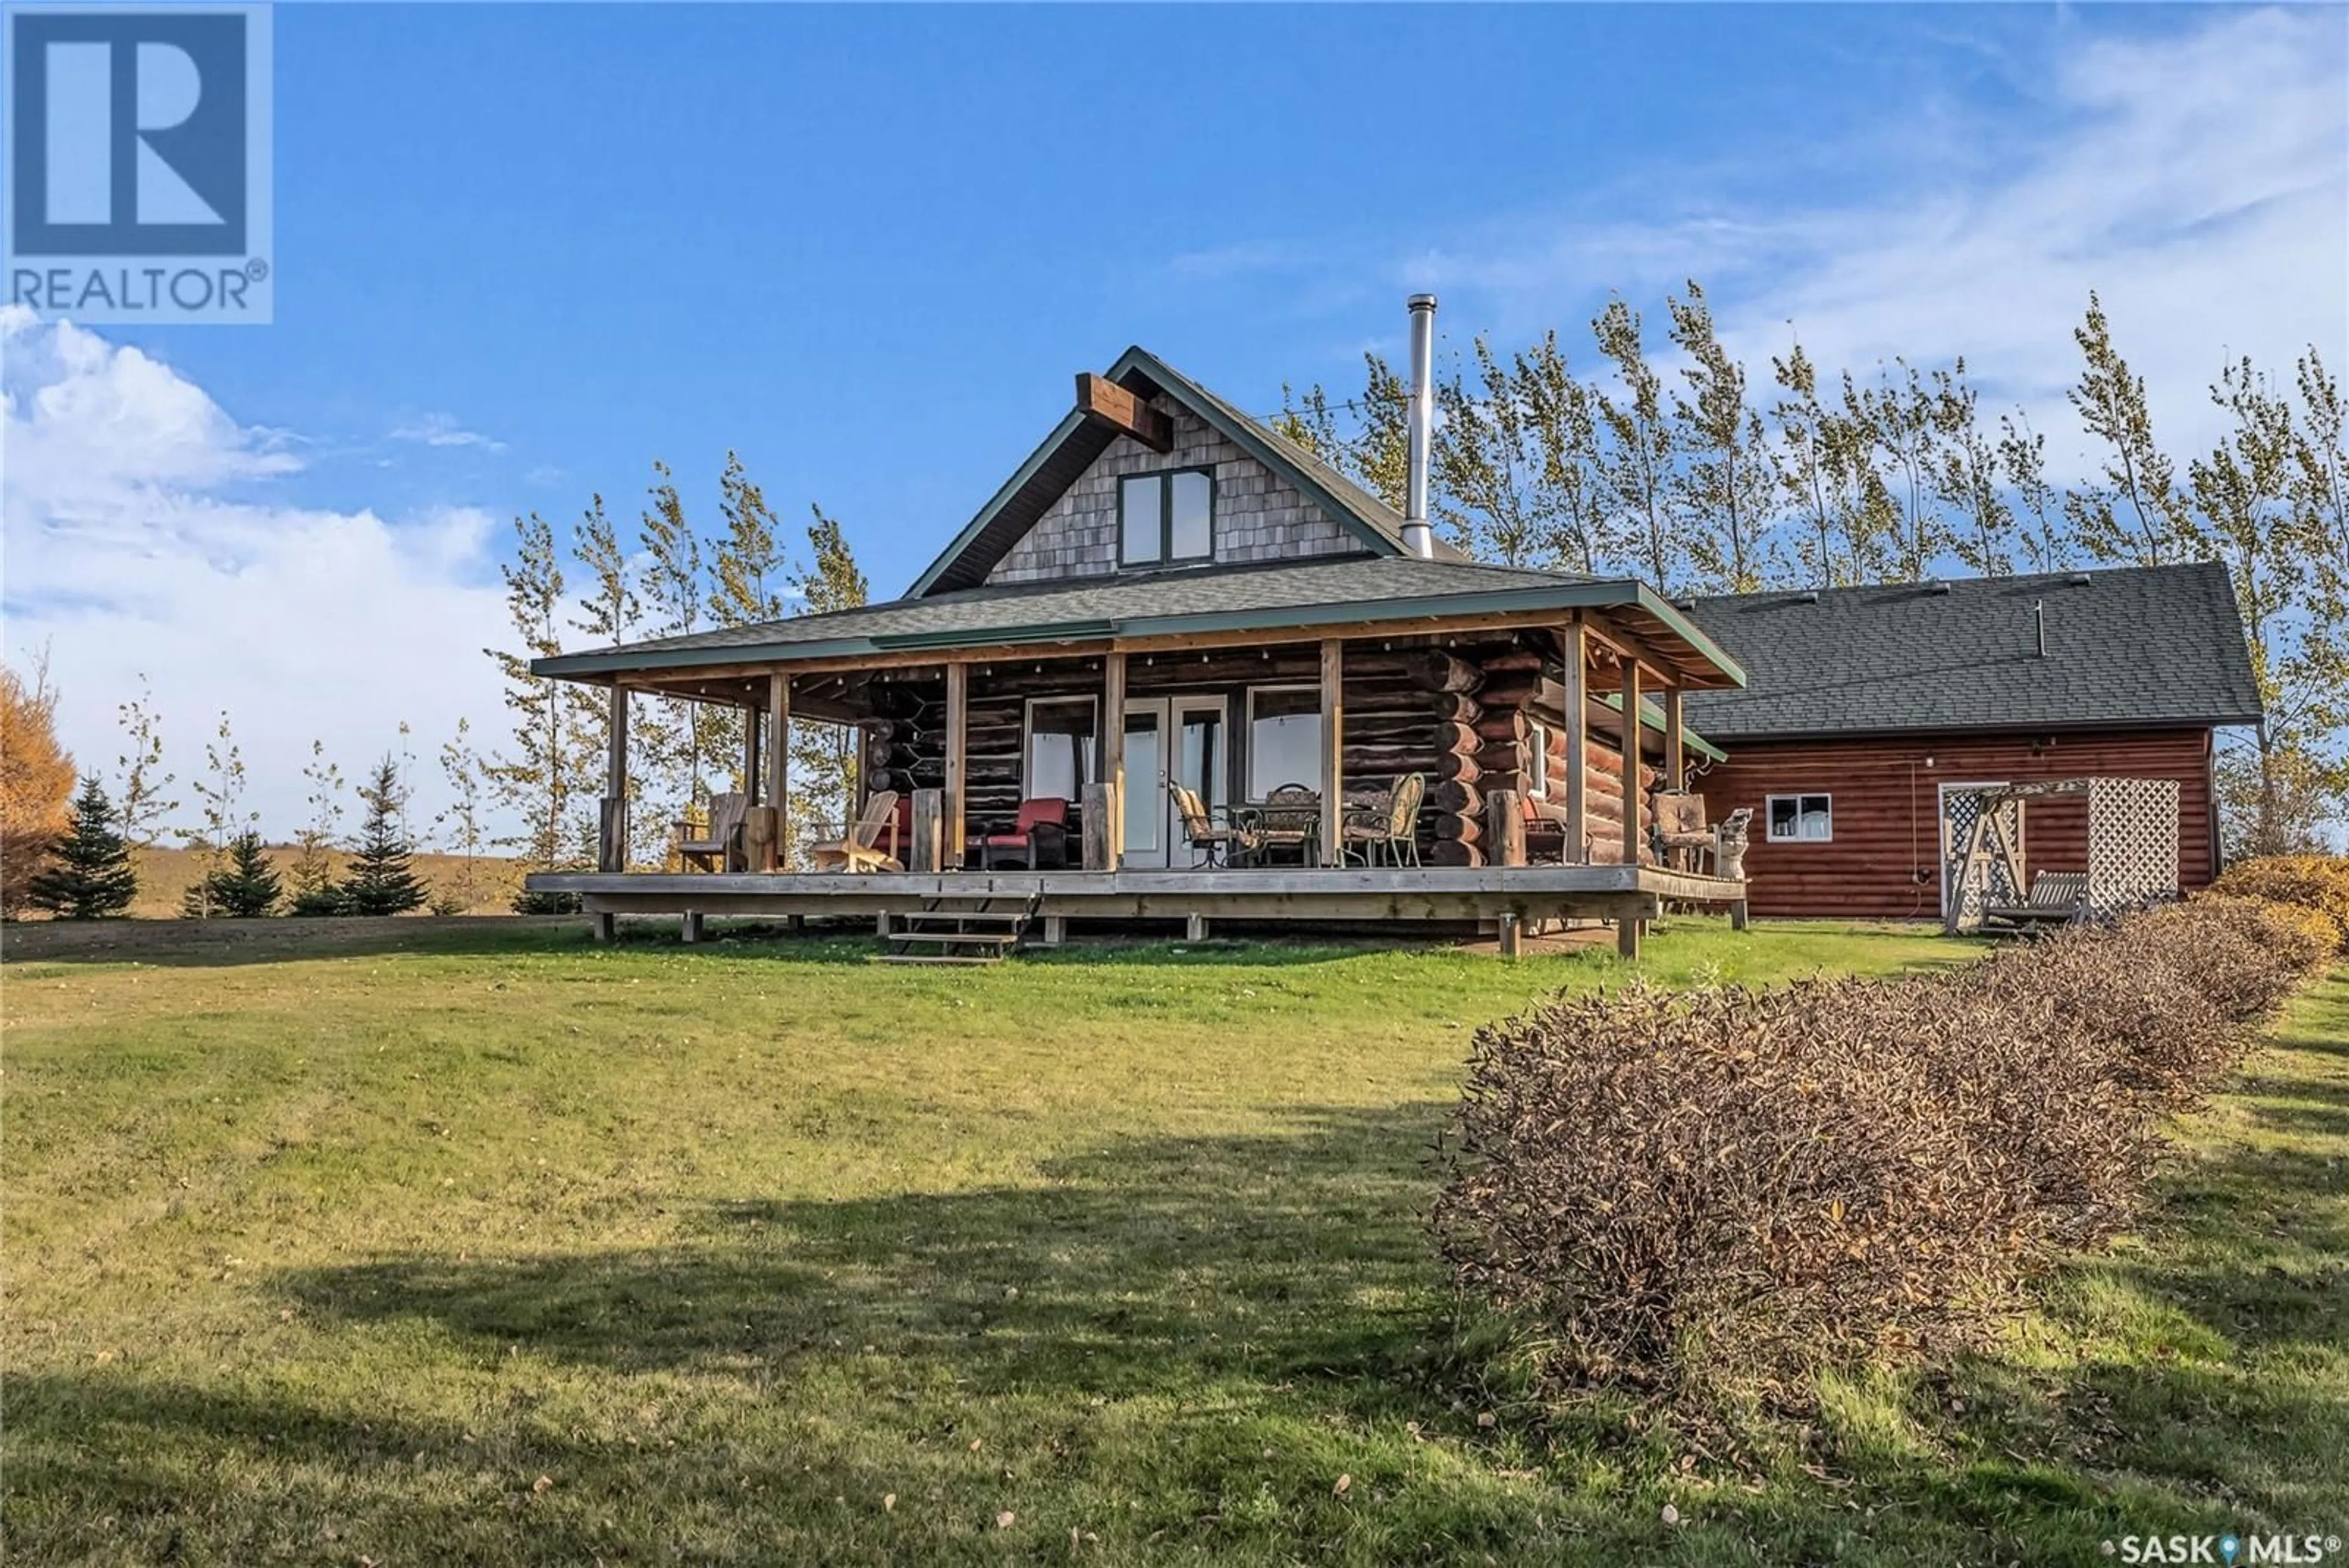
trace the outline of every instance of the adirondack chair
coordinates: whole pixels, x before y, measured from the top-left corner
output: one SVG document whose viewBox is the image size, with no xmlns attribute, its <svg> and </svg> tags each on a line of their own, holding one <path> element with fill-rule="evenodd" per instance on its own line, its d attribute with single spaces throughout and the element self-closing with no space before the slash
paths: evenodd
<svg viewBox="0 0 2349 1568">
<path fill-rule="evenodd" d="M 2042 870 L 2034 877 L 2023 903 L 1987 906 L 1983 911 L 1984 919 L 2025 929 L 2075 922 L 2085 918 L 2089 888 L 2087 873 Z"/>
<path fill-rule="evenodd" d="M 904 842 L 897 829 L 898 792 L 880 789 L 869 797 L 862 815 L 839 838 L 812 845 L 808 851 L 813 869 L 822 872 L 903 871 L 900 855 Z"/>
<path fill-rule="evenodd" d="M 740 870 L 747 865 L 741 834 L 748 808 L 748 796 L 743 793 L 729 792 L 710 795 L 707 826 L 698 837 L 696 826 L 688 820 L 675 824 L 678 835 L 678 850 L 682 864 L 708 872 Z"/>
<path fill-rule="evenodd" d="M 1179 782 L 1170 781 L 1168 787 L 1187 843 L 1195 855 L 1195 867 L 1217 868 L 1251 858 L 1262 844 L 1255 829 L 1229 820 L 1218 825 L 1214 809 L 1206 805 L 1197 793 Z"/>
<path fill-rule="evenodd" d="M 1366 867 L 1383 857 L 1397 866 L 1421 864 L 1416 843 L 1416 821 L 1426 786 L 1423 774 L 1413 773 L 1397 776 L 1384 798 L 1373 805 L 1348 809 L 1340 827 L 1341 854 L 1359 854 Z"/>
</svg>

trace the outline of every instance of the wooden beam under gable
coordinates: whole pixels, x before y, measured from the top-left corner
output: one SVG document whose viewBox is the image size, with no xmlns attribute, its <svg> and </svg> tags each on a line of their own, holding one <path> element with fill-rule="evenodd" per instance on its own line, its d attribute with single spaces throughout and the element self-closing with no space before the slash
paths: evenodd
<svg viewBox="0 0 2349 1568">
<path fill-rule="evenodd" d="M 1087 418 L 1130 437 L 1157 453 L 1170 452 L 1173 445 L 1173 426 L 1170 417 L 1111 379 L 1087 371 L 1076 376 L 1076 407 Z"/>
</svg>

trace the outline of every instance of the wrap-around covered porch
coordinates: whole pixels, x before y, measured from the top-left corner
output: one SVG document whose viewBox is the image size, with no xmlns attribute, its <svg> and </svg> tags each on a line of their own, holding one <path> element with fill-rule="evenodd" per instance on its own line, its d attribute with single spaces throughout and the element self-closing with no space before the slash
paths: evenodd
<svg viewBox="0 0 2349 1568">
<path fill-rule="evenodd" d="M 1535 592 L 1455 594 L 1446 601 L 1285 605 L 1277 616 L 1119 618 L 843 639 L 798 638 L 742 649 L 636 647 L 544 661 L 546 672 L 607 685 L 610 733 L 598 868 L 532 877 L 533 889 L 578 895 L 592 914 L 901 915 L 962 900 L 1014 900 L 1056 935 L 1071 919 L 1301 920 L 1479 920 L 1509 939 L 1522 922 L 1578 917 L 1617 920 L 1627 948 L 1666 899 L 1744 910 L 1743 877 L 1686 820 L 1654 820 L 1685 792 L 1690 763 L 1720 756 L 1682 723 L 1682 691 L 1737 679 L 1718 650 L 1637 585 L 1548 578 Z M 743 711 L 742 781 L 700 874 L 630 869 L 627 761 L 631 700 L 642 693 L 726 704 Z M 861 738 L 854 817 L 828 843 L 788 842 L 792 729 L 802 722 L 853 725 Z"/>
</svg>

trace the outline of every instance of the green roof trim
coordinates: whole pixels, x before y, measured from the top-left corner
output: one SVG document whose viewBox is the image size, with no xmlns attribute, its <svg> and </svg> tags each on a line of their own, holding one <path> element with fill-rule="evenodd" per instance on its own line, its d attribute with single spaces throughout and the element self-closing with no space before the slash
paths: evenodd
<svg viewBox="0 0 2349 1568">
<path fill-rule="evenodd" d="M 1728 753 L 1687 726 L 1684 716 L 1682 730 L 1682 746 L 1715 763 L 1726 761 Z M 1667 728 L 1661 706 L 1644 698 L 1640 703 L 1642 730 L 1663 733 Z M 1620 691 L 1599 695 L 1599 701 L 1619 714 L 1622 708 Z"/>
</svg>

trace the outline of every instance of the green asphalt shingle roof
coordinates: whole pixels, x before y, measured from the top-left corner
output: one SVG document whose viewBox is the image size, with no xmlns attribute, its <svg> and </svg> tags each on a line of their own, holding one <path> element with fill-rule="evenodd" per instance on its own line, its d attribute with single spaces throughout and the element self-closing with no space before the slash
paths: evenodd
<svg viewBox="0 0 2349 1568">
<path fill-rule="evenodd" d="M 1677 611 L 1636 583 L 1419 557 L 1350 556 L 1235 566 L 1164 570 L 953 590 L 852 609 L 653 639 L 535 660 L 532 669 L 542 675 L 574 676 L 689 667 L 754 659 L 811 659 L 869 651 L 1093 639 L 1206 630 L 1332 626 L 1371 618 L 1528 608 L 1633 606 L 1689 637 L 1698 654 L 1735 670 Z"/>
<path fill-rule="evenodd" d="M 1845 733 L 2252 723 L 2261 707 L 2228 570 L 2217 563 L 2033 576 L 1705 598 L 1682 605 L 1690 618 L 1744 664 L 1749 679 L 1744 691 L 1692 691 L 1685 699 L 1688 722 L 1718 742 Z M 2037 607 L 2044 607 L 2046 654 L 2039 655 Z"/>
</svg>

